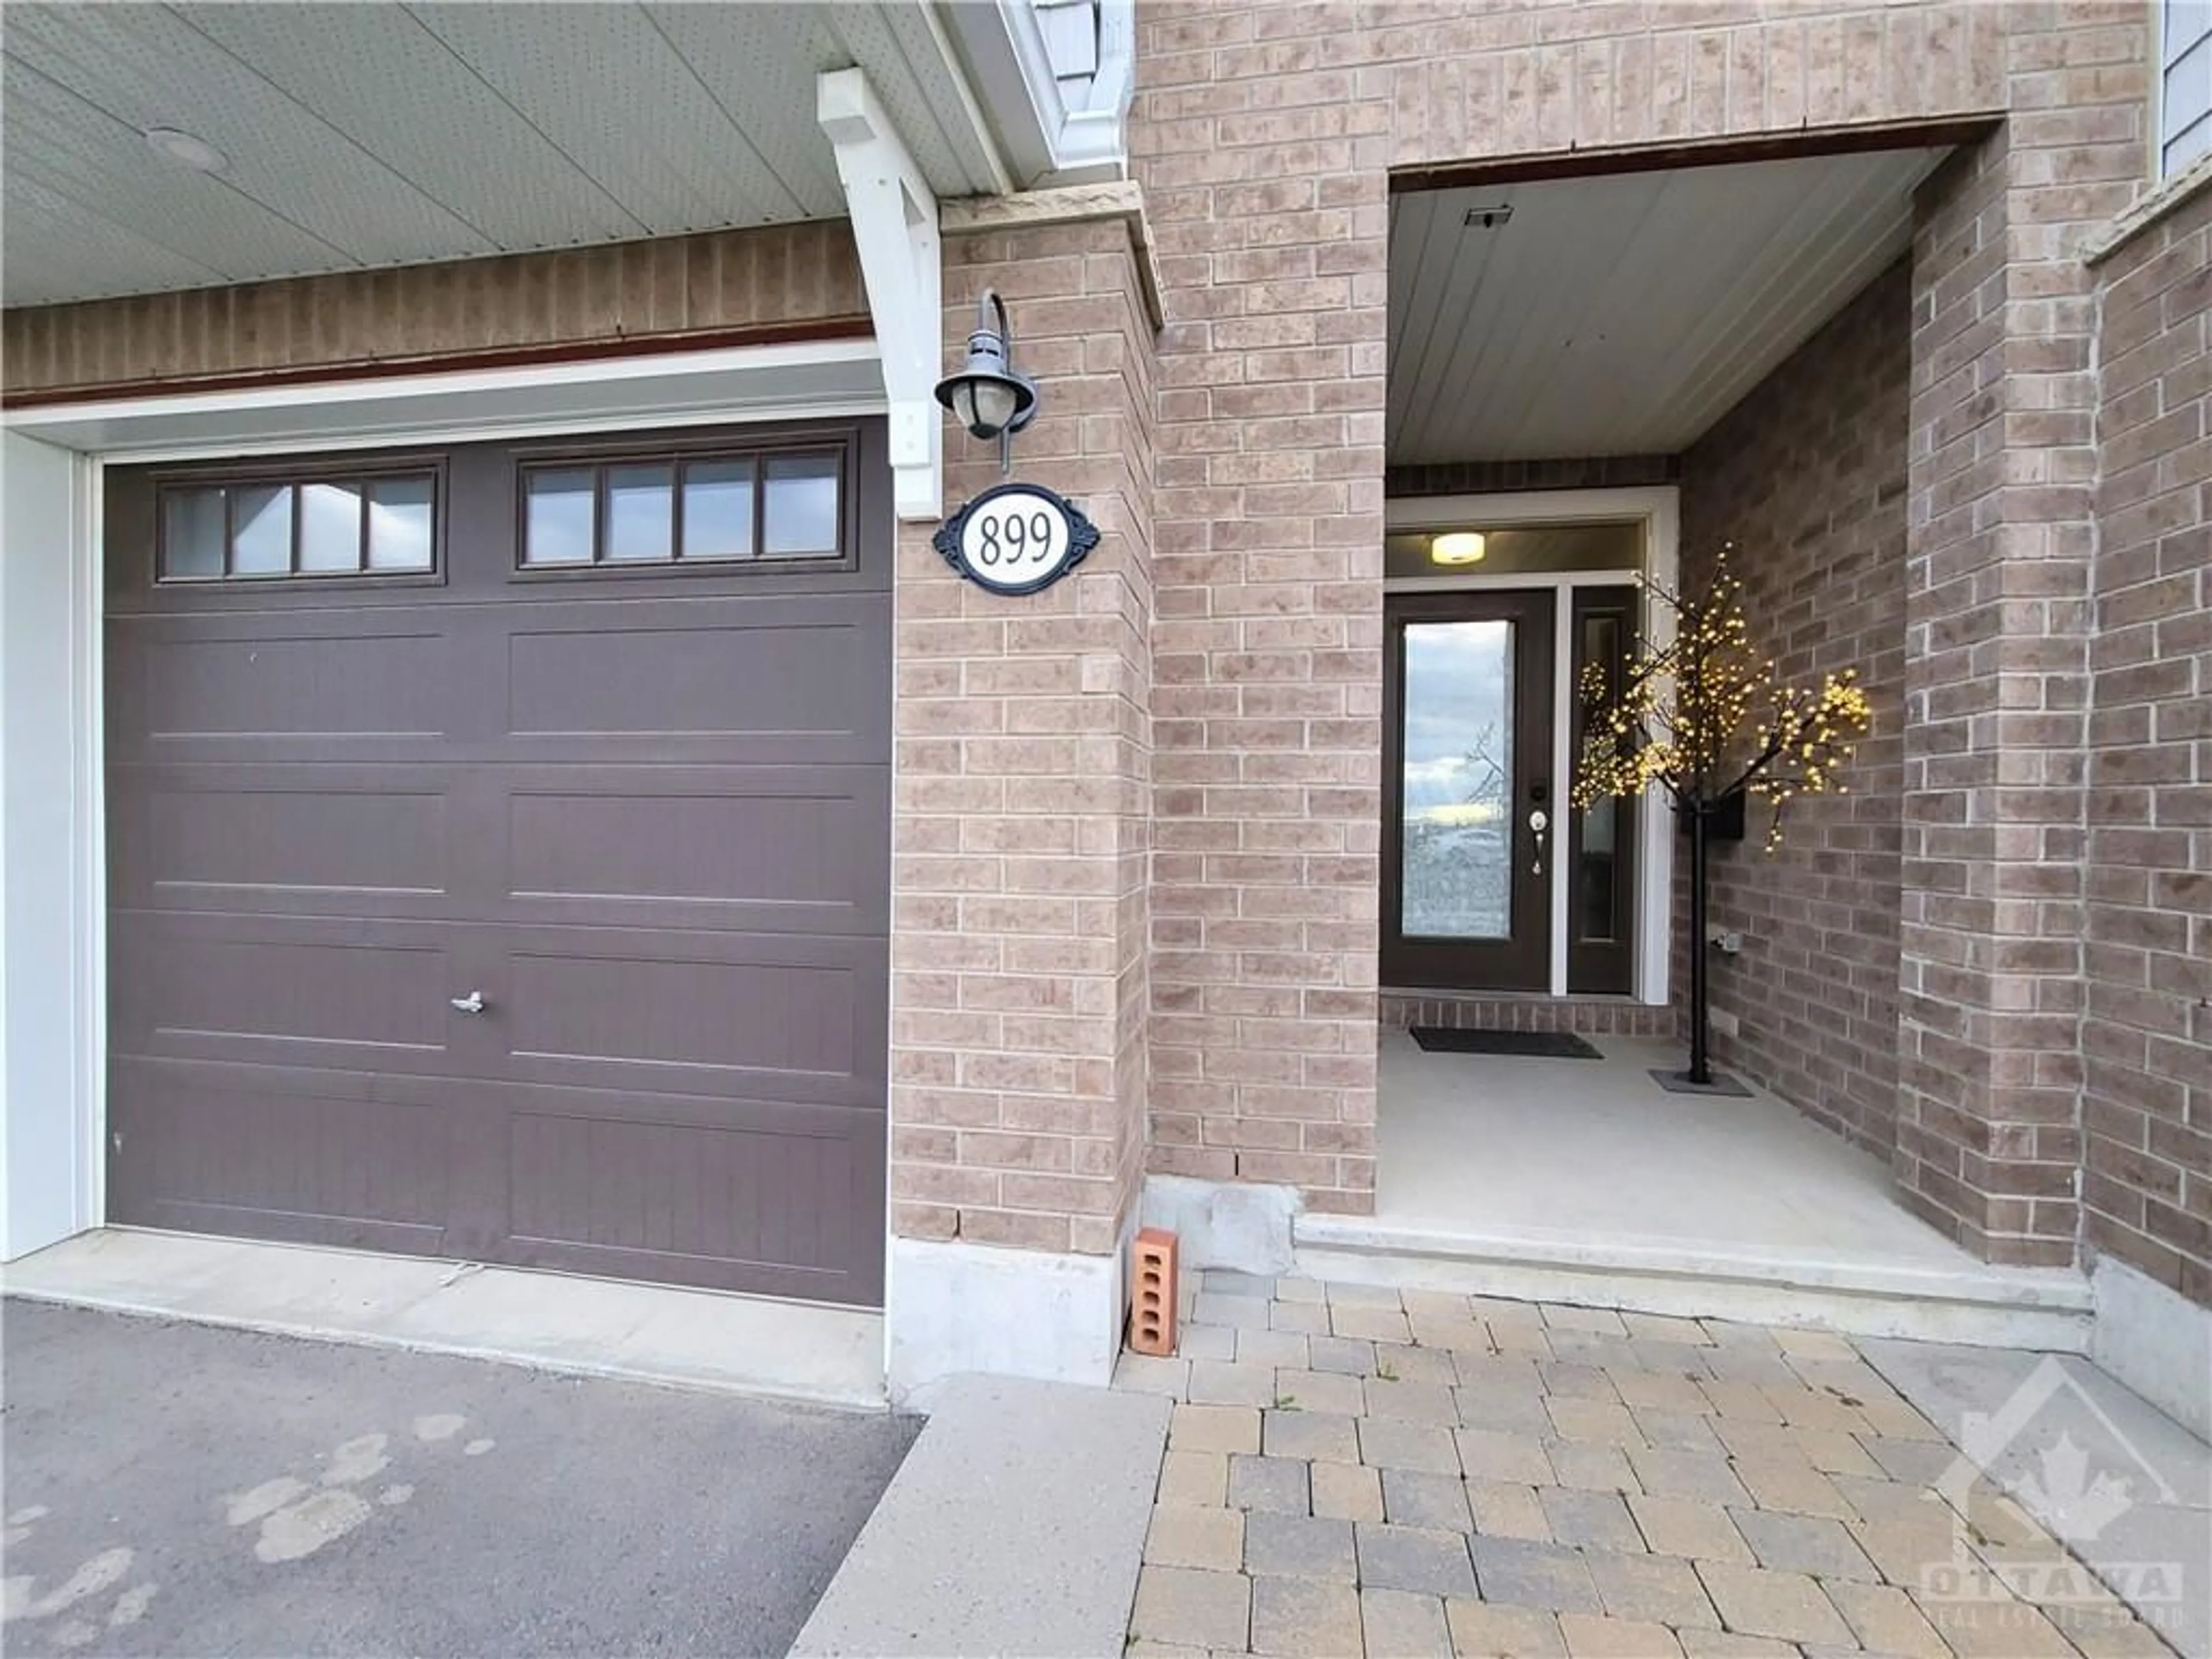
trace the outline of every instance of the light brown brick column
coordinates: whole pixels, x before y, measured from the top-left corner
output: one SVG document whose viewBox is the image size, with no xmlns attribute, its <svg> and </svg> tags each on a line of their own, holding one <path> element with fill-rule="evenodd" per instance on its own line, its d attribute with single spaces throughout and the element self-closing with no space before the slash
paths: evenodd
<svg viewBox="0 0 2212 1659">
<path fill-rule="evenodd" d="M 891 1173 L 892 1228 L 898 1238 L 1109 1257 L 1135 1209 L 1144 1141 L 1146 870 L 1150 848 L 1153 331 L 1132 231 L 1121 217 L 970 232 L 948 209 L 944 293 L 949 362 L 957 366 L 983 287 L 995 287 L 1010 311 L 1018 365 L 1041 384 L 1040 418 L 1015 441 L 1013 477 L 1064 494 L 1098 525 L 1103 542 L 1073 573 L 1042 593 L 1012 598 L 988 592 L 956 574 L 931 545 L 932 525 L 902 526 L 896 566 Z M 1000 479 L 997 450 L 947 425 L 947 512 Z"/>
<path fill-rule="evenodd" d="M 2084 803 L 2095 470 L 2094 288 L 2079 250 L 2128 201 L 2143 175 L 2148 47 L 2142 6 L 2017 5 L 2007 10 L 2008 121 L 1972 153 L 1954 156 L 1923 191 L 1915 247 L 1899 1135 L 1894 1163 L 1907 1203 L 1979 1255 L 2002 1262 L 2062 1266 L 2075 1259 L 2081 1069 Z"/>
<path fill-rule="evenodd" d="M 1382 682 L 1382 430 L 1387 202 L 1381 139 L 1343 137 L 1279 149 L 1314 169 L 1311 176 L 1215 185 L 1229 157 L 1210 151 L 1152 161 L 1171 320 L 1163 359 L 1159 619 L 1154 633 L 1158 719 L 1152 1169 L 1161 1175 L 1295 1187 L 1314 1210 L 1370 1213 L 1374 1206 Z M 1252 123 L 1247 138 L 1290 139 L 1309 125 L 1310 108 Z M 1380 130 L 1382 109 L 1371 105 L 1332 112 L 1336 125 Z M 1254 172 L 1254 151 L 1240 150 L 1235 170 Z"/>
<path fill-rule="evenodd" d="M 2118 246 L 2096 268 L 2100 288 L 2100 536 L 2088 805 L 2084 1194 L 2086 1242 L 2200 1306 L 2212 1306 L 2212 189 Z M 2203 1431 L 2209 1415 L 2200 1385 L 2193 1410 L 2158 1401 Z"/>
</svg>

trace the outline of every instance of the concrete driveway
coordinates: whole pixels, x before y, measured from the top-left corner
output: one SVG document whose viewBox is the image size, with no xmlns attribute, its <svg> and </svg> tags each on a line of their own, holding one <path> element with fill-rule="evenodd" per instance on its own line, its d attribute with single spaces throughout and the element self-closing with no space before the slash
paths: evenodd
<svg viewBox="0 0 2212 1659">
<path fill-rule="evenodd" d="M 723 1395 L 554 1376 L 473 1360 L 319 1343 L 9 1300 L 0 1313 L 0 1455 L 4 1455 L 5 1646 L 13 1654 L 301 1655 L 781 1655 L 800 1627 L 915 1437 L 915 1419 L 783 1406 Z"/>
</svg>

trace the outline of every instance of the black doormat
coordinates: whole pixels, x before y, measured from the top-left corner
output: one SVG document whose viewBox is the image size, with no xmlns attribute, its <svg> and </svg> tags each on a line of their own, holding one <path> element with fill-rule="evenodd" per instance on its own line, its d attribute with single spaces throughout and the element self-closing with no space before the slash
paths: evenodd
<svg viewBox="0 0 2212 1659">
<path fill-rule="evenodd" d="M 1484 1054 L 1502 1055 L 1589 1059 L 1602 1059 L 1599 1050 L 1581 1037 L 1571 1033 L 1534 1032 L 1415 1025 L 1408 1029 L 1413 1040 L 1424 1051 Z"/>
</svg>

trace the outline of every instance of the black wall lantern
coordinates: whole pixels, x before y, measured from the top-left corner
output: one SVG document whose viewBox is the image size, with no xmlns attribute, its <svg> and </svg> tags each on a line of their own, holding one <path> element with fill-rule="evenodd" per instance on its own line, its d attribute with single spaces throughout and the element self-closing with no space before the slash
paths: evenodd
<svg viewBox="0 0 2212 1659">
<path fill-rule="evenodd" d="M 1037 411 L 1040 398 L 1036 382 L 1013 367 L 1010 325 L 1006 307 L 994 289 L 986 289 L 979 300 L 977 325 L 969 337 L 967 360 L 961 371 L 941 380 L 934 389 L 938 401 L 952 412 L 971 435 L 981 440 L 1000 440 L 1002 475 L 1011 471 L 1011 438 L 1030 424 Z"/>
</svg>

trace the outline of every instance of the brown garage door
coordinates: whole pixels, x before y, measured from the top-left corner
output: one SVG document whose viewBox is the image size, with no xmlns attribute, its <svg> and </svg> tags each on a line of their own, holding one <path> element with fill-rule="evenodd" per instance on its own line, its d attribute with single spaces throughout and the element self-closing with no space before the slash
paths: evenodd
<svg viewBox="0 0 2212 1659">
<path fill-rule="evenodd" d="M 679 434 L 556 449 L 485 447 L 110 472 L 107 495 L 111 1213 L 124 1223 L 493 1261 L 860 1304 L 879 1303 L 885 1195 L 890 511 L 879 425 Z"/>
</svg>

